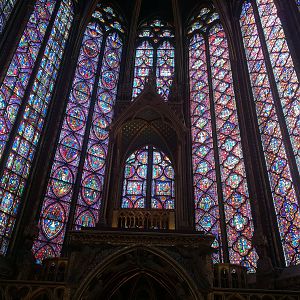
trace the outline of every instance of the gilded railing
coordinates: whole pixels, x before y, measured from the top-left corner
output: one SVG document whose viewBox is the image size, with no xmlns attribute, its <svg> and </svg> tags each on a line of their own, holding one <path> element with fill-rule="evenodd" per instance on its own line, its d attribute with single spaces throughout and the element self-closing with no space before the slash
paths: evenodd
<svg viewBox="0 0 300 300">
<path fill-rule="evenodd" d="M 114 210 L 113 215 L 113 221 L 112 226 L 113 228 L 132 229 L 161 230 L 175 230 L 175 210 L 150 209 L 120 209 L 118 210 Z"/>
</svg>

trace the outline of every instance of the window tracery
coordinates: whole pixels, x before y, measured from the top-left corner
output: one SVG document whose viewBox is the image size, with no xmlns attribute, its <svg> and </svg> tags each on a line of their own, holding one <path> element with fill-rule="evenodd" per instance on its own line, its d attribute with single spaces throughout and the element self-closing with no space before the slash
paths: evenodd
<svg viewBox="0 0 300 300">
<path fill-rule="evenodd" d="M 190 96 L 192 131 L 192 153 L 194 180 L 195 216 L 197 230 L 214 234 L 216 238 L 214 246 L 219 249 L 218 255 L 214 255 L 214 260 L 218 262 L 227 261 L 245 266 L 250 271 L 255 271 L 257 256 L 252 243 L 254 229 L 241 141 L 231 67 L 228 45 L 224 30 L 214 9 L 208 7 L 200 10 L 199 14 L 191 20 L 191 24 L 188 32 L 190 39 L 189 50 Z"/>
<path fill-rule="evenodd" d="M 133 87 L 132 98 L 136 98 L 142 91 L 144 87 L 146 79 L 150 74 L 152 72 L 156 77 L 157 92 L 166 100 L 168 100 L 170 89 L 172 85 L 175 66 L 175 60 L 174 37 L 173 28 L 168 24 L 157 19 L 153 21 L 144 23 L 141 27 L 138 36 L 138 45 L 136 49 Z"/>
<path fill-rule="evenodd" d="M 5 159 L 3 153 L 9 137 L 12 141 L 12 145 L 7 150 L 8 155 L 1 173 L 0 190 L 1 202 L 0 206 L 1 248 L 0 253 L 6 253 L 15 223 L 21 201 L 31 169 L 31 165 L 35 155 L 52 95 L 65 47 L 68 38 L 73 17 L 73 5 L 71 0 L 63 0 L 59 6 L 50 34 L 48 41 L 43 40 L 52 15 L 55 10 L 55 1 L 38 0 L 35 5 L 34 10 L 27 25 L 0 89 L 1 117 L 1 131 L 0 158 Z M 38 55 L 44 41 L 46 46 L 33 81 L 33 85 L 29 85 Z M 19 111 L 21 105 L 25 105 L 24 111 Z M 15 122 L 19 112 L 20 122 Z M 13 126 L 17 128 L 12 137 Z M 27 89 L 29 93 L 27 97 L 24 96 Z"/>
<path fill-rule="evenodd" d="M 67 228 L 79 230 L 83 227 L 93 227 L 98 220 L 101 203 L 106 165 L 106 159 L 108 147 L 108 131 L 113 115 L 113 108 L 115 103 L 123 43 L 121 38 L 124 31 L 119 18 L 113 9 L 109 6 L 98 4 L 91 21 L 88 25 L 84 33 L 76 70 L 68 100 L 65 116 L 63 122 L 43 203 L 39 223 L 39 235 L 33 246 L 33 252 L 38 262 L 47 257 L 59 256 L 61 251 Z"/>
</svg>

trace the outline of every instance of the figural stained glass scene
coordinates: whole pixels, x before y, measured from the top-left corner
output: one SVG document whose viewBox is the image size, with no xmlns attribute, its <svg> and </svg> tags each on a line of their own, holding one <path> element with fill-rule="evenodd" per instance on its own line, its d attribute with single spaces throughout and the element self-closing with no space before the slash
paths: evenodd
<svg viewBox="0 0 300 300">
<path fill-rule="evenodd" d="M 300 2 L 296 0 L 217 0 L 2 0 L 0 6 L 0 293 L 3 299 L 147 299 L 267 300 L 299 300 L 300 282 Z"/>
</svg>

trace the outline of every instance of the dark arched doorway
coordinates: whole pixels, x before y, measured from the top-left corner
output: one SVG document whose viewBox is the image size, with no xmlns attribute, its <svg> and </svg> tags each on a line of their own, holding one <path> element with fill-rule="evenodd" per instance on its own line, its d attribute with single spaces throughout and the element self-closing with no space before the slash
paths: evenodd
<svg viewBox="0 0 300 300">
<path fill-rule="evenodd" d="M 183 300 L 202 299 L 202 293 L 191 278 L 188 270 L 184 270 L 173 258 L 157 249 L 143 246 L 135 246 L 130 249 L 120 251 L 111 255 L 86 275 L 76 292 L 73 299 L 79 299 L 90 300 L 94 299 L 121 300 L 148 300 L 181 299 Z"/>
<path fill-rule="evenodd" d="M 171 300 L 176 298 L 167 287 L 164 286 L 149 274 L 143 272 L 143 273 L 138 274 L 120 286 L 118 290 L 114 292 L 110 299 L 113 300 L 157 300 L 162 299 L 160 300 L 166 299 Z"/>
</svg>

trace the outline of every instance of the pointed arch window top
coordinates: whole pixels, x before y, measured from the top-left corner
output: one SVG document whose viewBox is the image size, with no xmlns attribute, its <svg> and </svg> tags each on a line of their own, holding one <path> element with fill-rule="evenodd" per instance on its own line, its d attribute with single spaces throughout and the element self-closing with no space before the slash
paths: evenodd
<svg viewBox="0 0 300 300">
<path fill-rule="evenodd" d="M 188 30 L 188 34 L 191 34 L 198 30 L 200 30 L 204 32 L 206 32 L 212 23 L 218 20 L 219 20 L 219 16 L 217 12 L 216 13 L 214 7 L 210 8 L 204 7 L 206 8 L 202 8 L 200 12 L 196 17 L 192 17 L 190 24 L 191 24 Z"/>
<path fill-rule="evenodd" d="M 156 43 L 158 43 L 159 42 L 161 38 L 173 38 L 175 37 L 173 27 L 172 25 L 168 23 L 158 19 L 154 19 L 154 20 L 147 22 L 143 23 L 140 28 L 139 35 L 139 37 L 150 38 L 155 38 L 152 40 Z"/>
<path fill-rule="evenodd" d="M 143 23 L 140 28 L 138 36 L 138 45 L 136 49 L 135 66 L 133 86 L 132 99 L 136 98 L 142 91 L 144 87 L 146 79 L 152 71 L 156 76 L 157 93 L 167 101 L 169 97 L 170 90 L 173 80 L 175 68 L 174 28 L 168 23 L 158 19 L 155 19 L 151 21 Z"/>
<path fill-rule="evenodd" d="M 94 18 L 100 22 L 104 27 L 106 31 L 112 30 L 116 30 L 122 33 L 126 32 L 125 31 L 122 25 L 124 21 L 123 20 L 114 10 L 111 6 L 104 5 L 102 4 L 98 4 L 92 16 Z"/>
</svg>

